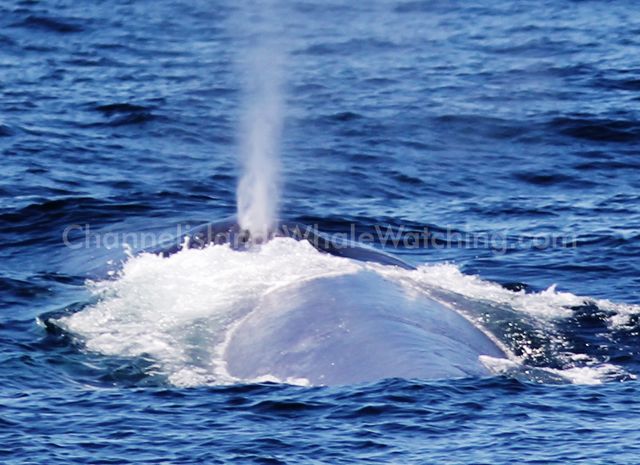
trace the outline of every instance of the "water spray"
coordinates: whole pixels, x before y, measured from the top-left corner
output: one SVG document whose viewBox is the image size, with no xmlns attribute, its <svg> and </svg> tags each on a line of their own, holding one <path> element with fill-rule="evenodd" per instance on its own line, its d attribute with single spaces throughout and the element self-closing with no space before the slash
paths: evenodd
<svg viewBox="0 0 640 465">
<path fill-rule="evenodd" d="M 237 189 L 237 212 L 239 226 L 246 231 L 252 243 L 263 242 L 267 240 L 277 221 L 279 200 L 280 144 L 283 120 L 282 77 L 281 69 L 283 58 L 274 38 L 275 32 L 274 23 L 263 16 L 258 18 L 261 23 L 261 31 L 256 34 L 256 44 L 246 55 L 243 70 L 246 78 L 245 97 L 245 109 L 240 129 L 239 154 L 242 172 Z"/>
</svg>

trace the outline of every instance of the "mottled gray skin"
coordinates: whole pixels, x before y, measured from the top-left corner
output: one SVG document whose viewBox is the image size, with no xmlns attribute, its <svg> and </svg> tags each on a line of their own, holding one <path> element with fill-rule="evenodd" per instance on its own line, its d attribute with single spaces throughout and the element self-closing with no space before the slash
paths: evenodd
<svg viewBox="0 0 640 465">
<path fill-rule="evenodd" d="M 502 358 L 506 355 L 486 335 L 458 313 L 421 293 L 409 290 L 370 271 L 361 271 L 355 274 L 319 278 L 290 285 L 268 294 L 252 312 L 230 332 L 223 355 L 228 373 L 238 379 L 253 380 L 268 376 L 284 381 L 299 381 L 303 379 L 314 385 L 339 385 L 366 382 L 393 377 L 431 379 L 489 375 L 488 371 L 479 360 L 480 355 Z M 348 241 L 336 240 L 313 229 L 296 223 L 280 223 L 270 237 L 284 236 L 308 241 L 320 251 L 357 260 L 414 269 L 411 265 L 386 253 Z M 203 247 L 212 243 L 228 244 L 237 249 L 246 249 L 251 243 L 251 238 L 232 220 L 203 225 L 191 232 L 189 247 Z M 162 252 L 166 254 L 179 250 L 178 245 Z"/>
<path fill-rule="evenodd" d="M 421 294 L 413 293 L 373 272 L 363 271 L 353 275 L 321 278 L 280 289 L 266 296 L 257 308 L 232 331 L 224 355 L 229 374 L 240 379 L 249 380 L 271 375 L 282 381 L 305 380 L 314 385 L 341 385 L 373 381 L 391 377 L 433 379 L 488 375 L 488 371 L 479 360 L 480 354 L 500 358 L 506 356 L 488 337 L 457 313 Z"/>
</svg>

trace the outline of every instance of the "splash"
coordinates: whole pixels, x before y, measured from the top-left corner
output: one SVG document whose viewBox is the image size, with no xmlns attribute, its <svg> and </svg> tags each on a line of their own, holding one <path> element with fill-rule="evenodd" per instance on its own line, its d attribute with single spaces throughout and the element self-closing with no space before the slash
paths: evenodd
<svg viewBox="0 0 640 465">
<path fill-rule="evenodd" d="M 218 351 L 230 327 L 253 309 L 264 295 L 280 287 L 319 277 L 354 273 L 363 268 L 361 264 L 346 259 L 318 253 L 310 244 L 286 238 L 273 240 L 254 250 L 239 253 L 226 246 L 218 245 L 202 249 L 186 249 L 169 257 L 150 254 L 143 254 L 129 258 L 115 279 L 89 283 L 88 287 L 98 301 L 79 312 L 60 319 L 57 324 L 80 339 L 89 351 L 111 356 L 128 357 L 150 357 L 155 363 L 153 373 L 166 377 L 171 384 L 182 386 L 235 382 L 226 373 Z"/>
<path fill-rule="evenodd" d="M 586 298 L 551 289 L 531 294 L 507 290 L 497 284 L 464 274 L 454 265 L 424 265 L 415 270 L 403 270 L 396 267 L 359 262 L 318 252 L 309 243 L 286 238 L 276 238 L 258 248 L 241 253 L 221 244 L 203 249 L 185 249 L 169 257 L 146 254 L 130 257 L 115 278 L 89 284 L 97 299 L 80 311 L 60 318 L 55 323 L 83 344 L 87 350 L 109 356 L 151 359 L 154 363 L 148 375 L 159 376 L 174 385 L 188 386 L 239 382 L 226 374 L 225 361 L 220 350 L 233 326 L 251 312 L 265 296 L 277 289 L 308 280 L 371 271 L 428 297 L 441 301 L 465 316 L 507 350 L 510 360 L 483 358 L 483 362 L 493 372 L 539 382 L 567 382 L 591 384 L 618 379 L 625 376 L 624 367 L 614 365 L 593 353 L 575 352 L 566 346 L 567 336 L 561 329 L 567 321 L 571 327 L 572 308 Z M 597 305 L 609 309 L 608 322 L 614 336 L 621 315 L 632 317 L 640 313 L 640 307 L 596 301 Z M 302 380 L 286 379 L 281 382 L 304 384 Z"/>
<path fill-rule="evenodd" d="M 257 35 L 257 45 L 245 55 L 244 71 L 247 81 L 245 92 L 246 98 L 245 110 L 240 133 L 240 154 L 242 173 L 237 190 L 237 207 L 238 221 L 241 227 L 249 232 L 251 238 L 259 241 L 266 238 L 276 221 L 279 201 L 279 177 L 280 165 L 279 152 L 283 121 L 282 72 L 283 55 L 273 36 L 275 31 L 272 22 L 262 17 L 262 32 Z"/>
</svg>

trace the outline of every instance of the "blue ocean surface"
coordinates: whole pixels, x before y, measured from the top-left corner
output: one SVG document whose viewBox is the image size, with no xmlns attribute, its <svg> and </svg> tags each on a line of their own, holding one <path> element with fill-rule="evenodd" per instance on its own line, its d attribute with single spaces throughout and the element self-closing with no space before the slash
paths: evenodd
<svg viewBox="0 0 640 465">
<path fill-rule="evenodd" d="M 0 462 L 6 464 L 594 464 L 638 464 L 640 460 L 640 161 L 640 6 L 634 1 L 397 0 L 351 1 L 109 0 L 4 0 L 0 5 L 0 409 Z M 183 235 L 190 227 L 234 216 L 247 107 L 252 106 L 246 83 L 272 65 L 262 56 L 263 69 L 244 66 L 252 54 L 268 53 L 259 45 L 265 25 L 278 25 L 278 39 L 270 46 L 281 64 L 282 114 L 280 217 L 335 234 L 353 235 L 418 267 L 394 277 L 433 289 L 470 311 L 465 315 L 509 353 L 508 360 L 488 360 L 489 376 L 436 380 L 393 378 L 347 386 L 310 386 L 295 380 L 262 379 L 230 382 L 217 376 L 215 344 L 233 319 L 237 303 L 268 288 L 338 262 L 317 262 L 315 253 L 279 239 L 252 257 L 217 246 L 164 258 L 139 252 Z"/>
</svg>

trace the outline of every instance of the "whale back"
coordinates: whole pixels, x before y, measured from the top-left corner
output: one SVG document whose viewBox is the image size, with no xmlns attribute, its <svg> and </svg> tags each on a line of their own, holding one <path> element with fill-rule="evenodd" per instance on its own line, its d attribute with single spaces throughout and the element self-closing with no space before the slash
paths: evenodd
<svg viewBox="0 0 640 465">
<path fill-rule="evenodd" d="M 365 262 L 373 262 L 385 265 L 391 265 L 406 269 L 416 269 L 412 265 L 394 256 L 377 249 L 345 239 L 339 236 L 326 234 L 319 231 L 314 227 L 295 222 L 279 222 L 273 229 L 267 240 L 276 237 L 287 237 L 299 240 L 306 240 L 314 247 L 321 252 Z M 247 231 L 242 230 L 234 218 L 230 218 L 222 221 L 204 224 L 191 230 L 186 244 L 188 248 L 201 248 L 214 244 L 220 245 L 227 244 L 238 251 L 250 247 L 253 243 Z M 173 243 L 167 247 L 162 247 L 152 250 L 153 253 L 160 253 L 167 256 L 177 252 L 183 247 L 184 241 L 180 240 Z"/>
<path fill-rule="evenodd" d="M 231 376 L 244 380 L 272 377 L 282 381 L 297 382 L 303 381 L 315 385 L 336 385 L 358 383 L 394 377 L 430 379 L 488 375 L 488 371 L 479 360 L 480 355 L 504 358 L 504 353 L 482 332 L 459 314 L 420 293 L 409 290 L 370 271 L 361 271 L 355 274 L 320 278 L 287 286 L 272 292 L 231 332 L 226 344 L 224 356 L 227 371 Z"/>
</svg>

